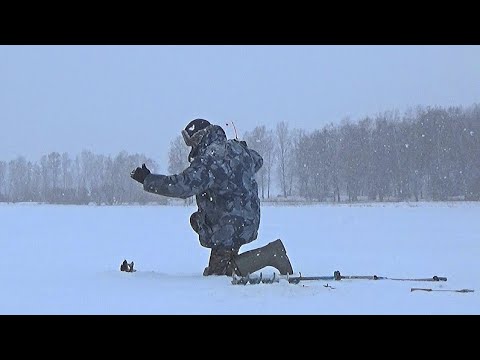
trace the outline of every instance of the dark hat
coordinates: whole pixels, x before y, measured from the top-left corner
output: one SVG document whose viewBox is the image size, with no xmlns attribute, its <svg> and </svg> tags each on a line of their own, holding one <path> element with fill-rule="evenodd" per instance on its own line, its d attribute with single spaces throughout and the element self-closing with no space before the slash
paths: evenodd
<svg viewBox="0 0 480 360">
<path fill-rule="evenodd" d="M 185 131 L 186 131 L 189 137 L 191 137 L 197 132 L 207 127 L 212 124 L 208 121 L 203 119 L 194 119 L 185 127 Z"/>
<path fill-rule="evenodd" d="M 204 129 L 211 125 L 207 120 L 201 119 L 194 119 L 181 131 L 182 135 L 187 146 L 191 146 L 193 147 L 198 145 L 203 135 L 199 132 Z"/>
</svg>

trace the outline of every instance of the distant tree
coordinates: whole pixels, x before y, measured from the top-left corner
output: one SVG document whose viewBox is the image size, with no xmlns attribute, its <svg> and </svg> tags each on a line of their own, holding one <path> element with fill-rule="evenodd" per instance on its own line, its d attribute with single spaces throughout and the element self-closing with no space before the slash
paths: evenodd
<svg viewBox="0 0 480 360">
<path fill-rule="evenodd" d="M 51 171 L 52 179 L 52 188 L 55 189 L 59 188 L 59 178 L 61 171 L 61 155 L 57 152 L 53 152 L 48 155 L 48 159 L 49 169 Z"/>
<path fill-rule="evenodd" d="M 79 163 L 82 175 L 82 181 L 86 191 L 89 201 L 93 201 L 99 203 L 99 200 L 97 194 L 97 190 L 100 186 L 100 181 L 102 173 L 102 164 L 98 156 L 91 152 L 92 151 L 84 150 L 80 153 Z"/>
<path fill-rule="evenodd" d="M 314 162 L 311 158 L 313 152 L 311 142 L 313 135 L 302 133 L 292 141 L 292 157 L 293 159 L 292 168 L 296 176 L 296 189 L 299 195 L 310 199 L 310 193 L 309 189 L 310 181 L 310 168 Z"/>
<path fill-rule="evenodd" d="M 170 174 L 177 174 L 181 172 L 186 169 L 189 165 L 188 157 L 190 152 L 190 148 L 186 145 L 184 140 L 182 136 L 178 135 L 171 141 L 168 156 L 168 169 L 167 169 Z M 190 197 L 186 199 L 185 198 L 184 203 L 188 205 L 193 203 L 194 197 Z"/>
<path fill-rule="evenodd" d="M 13 160 L 9 162 L 9 171 L 10 190 L 11 198 L 13 202 L 24 202 L 29 200 L 28 178 L 29 174 L 29 170 L 26 159 L 22 155 Z"/>
<path fill-rule="evenodd" d="M 285 178 L 286 192 L 288 196 L 293 196 L 294 183 L 297 179 L 295 170 L 296 158 L 294 152 L 294 144 L 298 142 L 301 137 L 302 137 L 303 131 L 299 129 L 292 129 L 288 134 L 288 144 L 287 151 L 285 155 L 285 168 L 286 166 Z"/>
<path fill-rule="evenodd" d="M 118 195 L 117 188 L 119 184 L 118 181 L 118 175 L 117 175 L 113 160 L 110 156 L 106 156 L 108 157 L 103 157 L 103 172 L 102 181 L 99 185 L 101 190 L 98 195 L 99 196 L 98 203 L 104 203 L 108 205 L 113 205 L 117 203 L 117 199 L 116 195 Z"/>
<path fill-rule="evenodd" d="M 6 201 L 6 179 L 7 165 L 5 161 L 0 161 L 0 201 Z"/>
<path fill-rule="evenodd" d="M 50 183 L 51 185 L 51 176 L 49 172 L 48 159 L 46 155 L 43 155 L 40 159 L 41 182 L 41 198 L 43 202 L 48 202 L 50 197 L 51 188 Z"/>
<path fill-rule="evenodd" d="M 270 198 L 271 190 L 273 179 L 273 174 L 272 176 L 273 169 L 278 158 L 275 149 L 275 138 L 272 130 L 266 130 L 263 142 L 264 143 L 263 166 L 261 170 L 265 172 L 266 180 L 266 184 L 267 198 Z"/>
<path fill-rule="evenodd" d="M 40 165 L 36 163 L 29 163 L 31 177 L 30 186 L 30 192 L 32 196 L 31 200 L 37 202 L 41 202 L 43 201 L 42 192 L 42 174 Z"/>
<path fill-rule="evenodd" d="M 185 169 L 189 166 L 188 157 L 190 149 L 185 143 L 182 136 L 177 136 L 171 141 L 168 156 L 169 161 L 168 168 L 168 172 L 171 174 L 175 174 L 179 173 Z"/>
<path fill-rule="evenodd" d="M 355 123 L 345 122 L 341 128 L 342 144 L 340 153 L 342 164 L 343 162 L 342 172 L 346 185 L 346 190 L 349 202 L 357 201 L 360 190 L 360 186 L 361 180 L 360 176 L 362 172 L 361 170 L 362 148 L 361 134 L 359 126 Z"/>
<path fill-rule="evenodd" d="M 340 183 L 341 179 L 340 174 L 341 165 L 340 160 L 340 155 L 339 151 L 340 147 L 340 137 L 338 129 L 333 126 L 333 124 L 328 125 L 330 126 L 325 127 L 324 132 L 326 140 L 325 141 L 326 146 L 325 157 L 326 168 L 329 174 L 329 181 L 332 192 L 333 201 L 340 202 Z"/>
<path fill-rule="evenodd" d="M 265 125 L 255 127 L 251 132 L 245 132 L 243 139 L 246 141 L 248 146 L 259 153 L 263 159 L 263 165 L 256 175 L 256 177 L 259 187 L 261 198 L 269 197 L 270 178 L 270 174 L 272 166 L 272 161 L 273 143 L 271 131 L 266 129 Z"/>
<path fill-rule="evenodd" d="M 446 200 L 448 196 L 448 184 L 449 180 L 447 167 L 445 162 L 448 149 L 446 145 L 446 111 L 440 107 L 428 107 L 425 111 L 421 113 L 420 118 L 423 132 L 422 136 L 424 140 L 422 145 L 425 150 L 424 153 L 426 157 L 425 162 L 427 177 L 427 182 L 429 197 L 434 200 Z"/>
<path fill-rule="evenodd" d="M 288 123 L 282 121 L 276 125 L 276 136 L 278 153 L 278 168 L 280 184 L 281 190 L 285 198 L 288 194 L 288 185 L 287 178 L 288 168 L 287 170 L 288 162 L 288 158 L 289 152 L 291 148 L 291 142 L 290 135 L 288 127 Z"/>
<path fill-rule="evenodd" d="M 72 162 L 70 158 L 69 157 L 68 153 L 64 152 L 61 156 L 61 162 L 62 184 L 62 188 L 65 190 L 72 187 L 72 183 L 71 166 Z"/>
<path fill-rule="evenodd" d="M 480 104 L 475 104 L 466 110 L 460 138 L 464 164 L 466 174 L 464 174 L 465 182 L 466 194 L 465 196 L 466 200 L 480 200 Z"/>
<path fill-rule="evenodd" d="M 83 160 L 81 154 L 77 154 L 75 158 L 73 167 L 73 171 L 75 175 L 75 182 L 76 186 L 75 197 L 77 204 L 87 204 L 90 202 L 88 189 L 87 188 L 86 173 L 85 173 Z"/>
</svg>

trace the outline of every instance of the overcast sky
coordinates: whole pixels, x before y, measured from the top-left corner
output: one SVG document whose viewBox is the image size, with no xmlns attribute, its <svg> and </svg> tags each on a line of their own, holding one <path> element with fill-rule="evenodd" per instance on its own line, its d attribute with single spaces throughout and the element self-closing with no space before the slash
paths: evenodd
<svg viewBox="0 0 480 360">
<path fill-rule="evenodd" d="M 161 170 L 166 171 L 167 154 L 170 142 L 190 120 L 200 117 L 220 125 L 233 120 L 240 134 L 262 124 L 272 128 L 280 121 L 287 121 L 291 128 L 318 129 L 331 122 L 338 123 L 347 116 L 355 121 L 364 116 L 395 109 L 402 111 L 417 105 L 470 105 L 480 100 L 480 46 L 256 46 L 0 46 L 0 160 L 10 160 L 21 155 L 35 162 L 50 151 L 69 152 L 72 157 L 85 149 L 98 153 L 115 155 L 123 149 L 131 153 L 144 153 L 160 163 Z"/>
</svg>

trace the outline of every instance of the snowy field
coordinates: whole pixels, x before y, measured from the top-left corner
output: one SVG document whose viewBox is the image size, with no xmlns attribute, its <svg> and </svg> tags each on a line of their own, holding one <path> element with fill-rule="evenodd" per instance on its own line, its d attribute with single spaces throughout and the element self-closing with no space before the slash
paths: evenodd
<svg viewBox="0 0 480 360">
<path fill-rule="evenodd" d="M 195 208 L 178 206 L 132 206 L 118 207 L 33 205 L 29 204 L 0 204 L 0 252 L 4 271 L 0 273 L 0 314 L 480 314 L 480 203 L 418 203 L 355 205 L 263 206 L 259 239 L 243 247 L 241 251 L 264 245 L 278 238 L 283 240 L 295 272 L 305 276 L 330 275 L 337 269 L 344 275 L 374 275 L 392 277 L 423 278 L 435 275 L 448 277 L 448 282 L 420 282 L 380 280 L 307 281 L 294 286 L 283 280 L 278 283 L 240 286 L 232 285 L 229 277 L 203 277 L 202 272 L 208 261 L 209 250 L 200 246 L 188 220 Z M 413 287 L 423 287 L 437 290 L 473 288 L 474 293 L 409 291 Z M 134 273 L 119 272 L 122 259 L 133 260 L 138 271 Z M 273 274 L 273 268 L 267 268 L 267 274 Z"/>
</svg>

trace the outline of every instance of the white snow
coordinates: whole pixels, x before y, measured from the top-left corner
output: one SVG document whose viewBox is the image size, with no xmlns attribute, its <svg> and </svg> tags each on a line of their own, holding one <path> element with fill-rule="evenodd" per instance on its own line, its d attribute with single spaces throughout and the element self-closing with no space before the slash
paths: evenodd
<svg viewBox="0 0 480 360">
<path fill-rule="evenodd" d="M 283 240 L 295 271 L 307 276 L 332 274 L 337 269 L 344 275 L 373 275 L 393 277 L 417 277 L 447 276 L 448 282 L 420 282 L 381 280 L 304 281 L 298 285 L 289 284 L 284 280 L 276 284 L 232 285 L 228 277 L 202 277 L 202 271 L 208 260 L 209 250 L 201 247 L 189 223 L 189 217 L 196 207 L 168 206 L 128 206 L 124 207 L 66 206 L 23 204 L 0 204 L 1 233 L 0 244 L 2 258 L 0 314 L 480 314 L 479 284 L 480 278 L 480 203 L 416 203 L 349 205 L 263 206 L 259 239 L 241 248 L 243 252 L 279 238 Z M 474 289 L 475 293 L 409 291 L 413 287 L 440 289 Z M 119 266 L 124 259 L 135 262 L 136 273 L 119 272 Z M 272 274 L 274 269 L 268 267 L 264 273 Z"/>
</svg>

